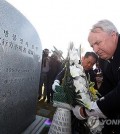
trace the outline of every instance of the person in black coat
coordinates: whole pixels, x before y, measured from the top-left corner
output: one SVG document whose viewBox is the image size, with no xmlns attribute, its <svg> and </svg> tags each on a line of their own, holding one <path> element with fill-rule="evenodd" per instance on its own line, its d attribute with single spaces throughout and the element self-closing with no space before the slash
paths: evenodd
<svg viewBox="0 0 120 134">
<path fill-rule="evenodd" d="M 83 107 L 80 107 L 79 109 L 79 113 L 81 116 L 86 118 L 90 116 L 97 116 L 100 118 L 104 118 L 107 120 L 111 121 L 113 123 L 116 121 L 119 123 L 115 124 L 107 124 L 107 121 L 104 125 L 104 127 L 102 131 L 102 134 L 112 134 L 112 133 L 116 134 L 120 134 L 120 36 L 118 33 L 117 29 L 113 23 L 111 21 L 107 20 L 101 20 L 94 24 L 89 34 L 88 39 L 89 42 L 91 46 L 95 52 L 101 59 L 100 65 L 102 70 L 103 76 L 103 82 L 99 90 L 102 96 L 98 101 L 94 102 L 94 104 L 92 108 L 92 112 L 89 111 L 85 109 L 84 114 L 83 111 Z M 78 112 L 74 112 L 75 116 L 77 113 Z"/>
<path fill-rule="evenodd" d="M 95 66 L 94 72 L 96 76 L 97 85 L 98 91 L 101 85 L 103 80 L 102 71 L 100 65 L 99 61 L 100 63 L 99 59 L 100 60 L 99 58 L 96 64 L 96 68 Z"/>
<path fill-rule="evenodd" d="M 49 103 L 53 101 L 53 94 L 52 85 L 57 75 L 60 71 L 62 67 L 62 63 L 58 60 L 58 56 L 54 53 L 53 53 L 50 58 L 49 63 L 48 79 L 48 83 L 47 94 L 47 103 Z"/>
<path fill-rule="evenodd" d="M 41 68 L 40 77 L 39 88 L 38 99 L 39 101 L 42 97 L 42 88 L 44 84 L 43 96 L 43 100 L 45 100 L 47 95 L 48 82 L 48 78 L 49 64 L 49 48 L 48 50 L 47 48 L 43 50 L 42 57 L 42 61 Z"/>
</svg>

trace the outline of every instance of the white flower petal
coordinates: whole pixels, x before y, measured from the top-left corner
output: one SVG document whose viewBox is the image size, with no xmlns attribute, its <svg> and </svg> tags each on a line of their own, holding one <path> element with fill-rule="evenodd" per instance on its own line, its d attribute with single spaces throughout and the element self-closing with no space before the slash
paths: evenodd
<svg viewBox="0 0 120 134">
<path fill-rule="evenodd" d="M 70 72 L 72 77 L 76 77 L 84 75 L 83 71 L 79 68 L 78 69 L 75 65 L 71 65 L 73 66 L 70 66 Z"/>
<path fill-rule="evenodd" d="M 80 57 L 78 55 L 77 49 L 76 51 L 74 47 L 73 49 L 69 51 L 70 60 L 73 61 L 77 60 L 79 62 Z"/>
<path fill-rule="evenodd" d="M 91 100 L 89 94 L 81 93 L 80 94 L 82 98 L 83 99 L 80 99 L 89 110 L 91 106 Z"/>
<path fill-rule="evenodd" d="M 80 76 L 78 77 L 76 77 L 75 80 L 79 82 L 80 83 L 81 83 L 85 86 L 87 87 L 87 83 L 85 79 L 86 78 L 84 78 Z"/>
<path fill-rule="evenodd" d="M 87 88 L 81 83 L 80 84 L 78 80 L 74 80 L 74 85 L 76 88 L 76 92 L 79 91 L 83 93 L 83 92 L 86 93 L 88 92 Z"/>
</svg>

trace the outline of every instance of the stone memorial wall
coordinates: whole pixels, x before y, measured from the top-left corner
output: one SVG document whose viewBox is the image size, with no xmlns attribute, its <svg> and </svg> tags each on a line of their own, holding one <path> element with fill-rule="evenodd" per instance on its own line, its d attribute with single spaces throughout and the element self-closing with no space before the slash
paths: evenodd
<svg viewBox="0 0 120 134">
<path fill-rule="evenodd" d="M 17 10 L 11 5 L 5 1 L 4 0 L 0 0 L 0 134 L 18 134 L 24 131 L 35 119 L 36 109 L 38 90 L 39 84 L 40 70 L 42 51 L 40 40 L 38 35 L 35 29 L 34 28 L 26 18 Z"/>
</svg>

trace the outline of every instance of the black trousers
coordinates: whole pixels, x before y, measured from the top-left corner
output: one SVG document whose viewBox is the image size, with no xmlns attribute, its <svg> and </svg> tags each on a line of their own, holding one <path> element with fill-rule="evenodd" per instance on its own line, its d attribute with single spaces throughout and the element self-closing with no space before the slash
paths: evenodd
<svg viewBox="0 0 120 134">
<path fill-rule="evenodd" d="M 103 129 L 102 130 L 102 134 L 120 134 L 120 125 L 107 125 L 105 124 Z"/>
</svg>

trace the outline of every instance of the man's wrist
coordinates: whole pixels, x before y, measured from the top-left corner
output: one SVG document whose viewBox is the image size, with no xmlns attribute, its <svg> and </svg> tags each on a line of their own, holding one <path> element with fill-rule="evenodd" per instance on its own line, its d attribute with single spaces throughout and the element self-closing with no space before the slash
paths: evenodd
<svg viewBox="0 0 120 134">
<path fill-rule="evenodd" d="M 87 118 L 88 116 L 85 110 L 85 107 L 81 107 L 80 109 L 80 113 L 82 117 Z"/>
</svg>

